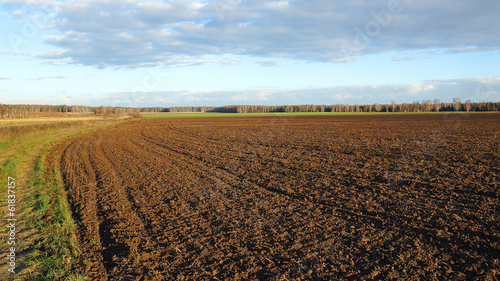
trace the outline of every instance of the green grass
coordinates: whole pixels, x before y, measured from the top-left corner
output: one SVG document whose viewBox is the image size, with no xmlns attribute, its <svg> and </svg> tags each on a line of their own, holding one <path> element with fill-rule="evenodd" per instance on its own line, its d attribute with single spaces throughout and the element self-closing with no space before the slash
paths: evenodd
<svg viewBox="0 0 500 281">
<path fill-rule="evenodd" d="M 8 134 L 0 134 L 0 200 L 2 210 L 6 209 L 7 185 L 7 177 L 16 178 L 16 228 L 19 241 L 16 245 L 16 274 L 11 277 L 15 280 L 87 280 L 79 271 L 80 266 L 78 242 L 75 233 L 76 228 L 66 196 L 56 159 L 48 159 L 51 148 L 62 141 L 71 138 L 126 121 L 95 121 L 91 122 L 77 122 L 73 123 L 61 122 L 60 125 L 41 126 L 37 128 L 25 127 L 21 130 L 4 131 Z M 2 235 L 7 229 L 3 227 Z"/>
<path fill-rule="evenodd" d="M 33 189 L 33 194 L 28 201 L 32 207 L 32 214 L 28 219 L 28 223 L 38 230 L 37 241 L 35 248 L 26 256 L 27 261 L 26 265 L 35 269 L 36 273 L 31 275 L 23 279 L 34 280 L 59 280 L 63 278 L 76 278 L 84 281 L 83 276 L 79 276 L 76 270 L 77 261 L 79 260 L 80 252 L 77 238 L 75 234 L 76 226 L 72 218 L 71 213 L 60 178 L 59 169 L 54 165 L 46 167 L 46 151 L 37 160 L 28 185 Z M 47 167 L 51 172 L 47 173 Z"/>
<path fill-rule="evenodd" d="M 278 116 L 305 116 L 344 115 L 379 115 L 402 114 L 432 114 L 453 113 L 457 112 L 397 112 L 394 113 L 390 112 L 280 112 L 278 113 L 183 113 L 175 114 L 177 113 L 154 114 L 143 114 L 144 118 L 152 119 L 161 118 L 195 118 L 218 117 L 249 117 Z"/>
</svg>

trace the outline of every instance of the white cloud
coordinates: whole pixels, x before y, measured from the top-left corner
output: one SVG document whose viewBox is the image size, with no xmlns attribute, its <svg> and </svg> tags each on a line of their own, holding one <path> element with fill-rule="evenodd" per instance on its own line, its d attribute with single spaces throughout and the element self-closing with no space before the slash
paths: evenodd
<svg viewBox="0 0 500 281">
<path fill-rule="evenodd" d="M 267 4 L 267 7 L 274 9 L 283 9 L 289 7 L 290 5 L 288 1 L 272 1 Z"/>
<path fill-rule="evenodd" d="M 57 76 L 50 76 L 40 77 L 28 79 L 28 81 L 35 81 L 44 80 L 61 79 L 67 79 L 67 77 L 63 75 L 59 75 Z"/>
<path fill-rule="evenodd" d="M 258 105 L 322 104 L 328 105 L 335 104 L 371 104 L 375 103 L 390 104 L 393 99 L 398 103 L 440 99 L 444 102 L 451 102 L 453 97 L 458 97 L 464 101 L 468 99 L 474 102 L 484 102 L 495 101 L 498 97 L 500 89 L 500 78 L 471 78 L 469 79 L 439 80 L 425 81 L 417 83 L 386 85 L 342 86 L 326 88 L 276 89 L 267 89 L 220 91 L 176 91 L 154 92 L 145 94 L 129 93 L 114 93 L 103 99 L 101 98 L 95 100 L 92 105 L 108 104 L 118 106 L 199 106 L 204 105 L 218 106 L 239 104 Z"/>
<path fill-rule="evenodd" d="M 46 24 L 57 34 L 44 39 L 60 50 L 39 54 L 41 58 L 69 63 L 106 67 L 137 67 L 167 63 L 174 57 L 183 56 L 203 64 L 202 55 L 224 56 L 234 54 L 261 57 L 289 58 L 310 61 L 352 62 L 360 55 L 394 51 L 410 51 L 408 56 L 393 58 L 397 60 L 408 60 L 420 56 L 433 54 L 424 52 L 437 49 L 450 53 L 486 51 L 497 51 L 500 47 L 500 37 L 493 35 L 500 33 L 500 1 L 486 0 L 479 3 L 468 0 L 425 0 L 421 1 L 401 0 L 382 1 L 360 0 L 356 1 L 322 0 L 269 1 L 265 0 L 214 0 L 210 1 L 182 0 L 159 1 L 103 0 L 67 1 L 43 0 L 3 0 L 4 5 L 15 15 L 20 15 L 25 9 L 28 16 L 31 9 L 49 9 L 50 21 Z"/>
<path fill-rule="evenodd" d="M 26 12 L 21 10 L 16 10 L 11 13 L 11 14 L 15 16 L 22 17 L 26 16 Z"/>
<path fill-rule="evenodd" d="M 259 65 L 264 66 L 279 66 L 279 63 L 277 61 L 273 60 L 265 60 L 263 61 L 259 61 L 255 62 Z"/>
<path fill-rule="evenodd" d="M 421 93 L 425 93 L 432 90 L 436 88 L 433 84 L 421 83 L 416 83 L 412 84 L 408 84 L 407 86 L 408 88 L 408 93 L 413 96 L 418 96 L 423 94 Z"/>
<path fill-rule="evenodd" d="M 117 106 L 144 107 L 198 106 L 217 106 L 241 104 L 254 105 L 282 105 L 305 104 L 322 104 L 326 105 L 339 104 L 371 104 L 375 103 L 390 104 L 392 99 L 399 103 L 410 103 L 416 101 L 433 100 L 437 98 L 444 102 L 451 102 L 454 97 L 458 97 L 463 101 L 469 99 L 474 102 L 483 102 L 498 101 L 500 90 L 500 78 L 490 77 L 478 77 L 465 79 L 431 80 L 419 83 L 353 86 L 343 86 L 324 88 L 266 89 L 233 90 L 221 91 L 159 91 L 146 93 L 134 92 L 116 92 L 105 94 L 89 93 L 84 95 L 75 93 L 70 94 L 72 98 L 67 97 L 69 93 L 64 93 L 64 97 L 71 99 L 63 102 L 71 105 L 83 105 L 98 106 L 102 105 Z M 13 95 L 5 92 L 6 103 L 31 103 L 58 104 L 64 101 L 54 97 L 41 96 L 27 100 L 9 101 Z"/>
</svg>

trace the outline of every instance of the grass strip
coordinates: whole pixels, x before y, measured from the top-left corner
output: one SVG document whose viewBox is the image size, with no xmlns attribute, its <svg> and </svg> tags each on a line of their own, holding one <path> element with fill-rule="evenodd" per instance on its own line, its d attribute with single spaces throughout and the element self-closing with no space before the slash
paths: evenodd
<svg viewBox="0 0 500 281">
<path fill-rule="evenodd" d="M 16 211 L 16 229 L 18 237 L 16 237 L 16 273 L 7 275 L 7 266 L 3 261 L 7 251 L 7 242 L 4 238 L 7 231 L 2 222 L 2 239 L 1 244 L 2 264 L 0 264 L 0 280 L 88 280 L 80 272 L 80 267 L 78 242 L 75 232 L 76 228 L 66 196 L 58 166 L 58 159 L 50 158 L 49 153 L 51 148 L 62 141 L 103 128 L 125 122 L 109 120 L 105 121 L 81 122 L 62 122 L 58 125 L 44 125 L 38 128 L 33 127 L 13 128 L 2 128 L 9 133 L 0 135 L 0 189 L 1 209 L 2 217 L 7 211 L 7 177 L 16 178 Z"/>
</svg>

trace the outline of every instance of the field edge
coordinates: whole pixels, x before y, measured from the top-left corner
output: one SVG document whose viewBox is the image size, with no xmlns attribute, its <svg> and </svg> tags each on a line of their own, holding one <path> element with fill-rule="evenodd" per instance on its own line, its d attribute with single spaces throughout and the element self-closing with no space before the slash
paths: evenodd
<svg viewBox="0 0 500 281">
<path fill-rule="evenodd" d="M 95 122 L 84 122 L 80 124 L 69 125 L 69 127 L 43 129 L 39 131 L 17 134 L 1 140 L 0 157 L 1 155 L 0 172 L 1 178 L 14 177 L 21 180 L 15 181 L 22 189 L 15 190 L 21 200 L 16 197 L 16 214 L 19 224 L 17 228 L 19 245 L 16 255 L 16 274 L 0 275 L 7 280 L 54 280 L 62 278 L 66 280 L 88 280 L 80 273 L 79 248 L 75 233 L 76 223 L 73 219 L 60 174 L 57 155 L 53 155 L 52 150 L 59 144 L 85 134 L 112 126 L 127 122 L 127 120 L 103 120 Z M 3 182 L 0 186 L 1 193 L 0 198 L 6 199 L 7 189 Z M 2 209 L 7 207 L 6 200 L 2 200 Z M 2 250 L 2 257 L 6 256 L 6 251 Z"/>
</svg>

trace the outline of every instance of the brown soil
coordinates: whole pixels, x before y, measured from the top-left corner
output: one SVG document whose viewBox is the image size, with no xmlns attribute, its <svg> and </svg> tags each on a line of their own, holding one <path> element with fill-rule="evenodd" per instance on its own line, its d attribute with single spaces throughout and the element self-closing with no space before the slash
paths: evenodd
<svg viewBox="0 0 500 281">
<path fill-rule="evenodd" d="M 435 114 L 429 115 L 402 115 L 157 119 L 134 121 L 82 136 L 56 148 L 61 155 L 62 172 L 75 218 L 79 224 L 79 235 L 87 275 L 97 280 L 240 280 L 269 279 L 273 280 L 308 279 L 326 280 L 409 279 L 439 280 L 464 279 L 497 280 L 500 272 L 500 154 L 500 114 Z"/>
</svg>

